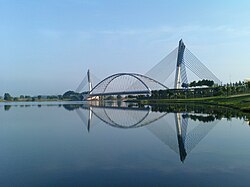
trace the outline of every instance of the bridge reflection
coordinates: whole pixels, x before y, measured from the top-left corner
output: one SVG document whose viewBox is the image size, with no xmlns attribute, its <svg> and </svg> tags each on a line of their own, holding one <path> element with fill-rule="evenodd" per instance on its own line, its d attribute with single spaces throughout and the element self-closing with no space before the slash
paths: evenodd
<svg viewBox="0 0 250 187">
<path fill-rule="evenodd" d="M 65 105 L 64 107 L 69 110 L 75 110 L 84 124 L 86 125 L 88 132 L 93 127 L 99 123 L 103 123 L 116 128 L 127 129 L 144 127 L 148 129 L 151 133 L 172 150 L 179 155 L 181 161 L 184 162 L 188 154 L 198 145 L 201 140 L 207 136 L 210 131 L 214 128 L 219 121 L 212 117 L 213 120 L 206 120 L 211 119 L 211 115 L 209 115 L 198 113 L 192 113 L 192 114 L 183 112 L 173 113 L 162 112 L 152 111 L 150 107 L 139 107 L 136 105 L 131 104 L 127 104 L 123 102 L 118 102 L 102 103 L 98 102 L 90 102 L 83 105 Z M 207 119 L 205 120 L 198 120 L 200 119 Z"/>
</svg>

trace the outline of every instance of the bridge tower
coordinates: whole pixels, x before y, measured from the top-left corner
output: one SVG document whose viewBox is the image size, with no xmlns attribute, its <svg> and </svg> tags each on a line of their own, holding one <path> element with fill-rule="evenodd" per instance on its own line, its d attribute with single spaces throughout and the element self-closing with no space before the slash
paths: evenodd
<svg viewBox="0 0 250 187">
<path fill-rule="evenodd" d="M 177 61 L 176 72 L 175 77 L 175 81 L 174 88 L 176 89 L 180 89 L 181 87 L 181 67 L 184 61 L 183 59 L 184 55 L 185 46 L 182 40 L 182 38 L 179 42 L 178 52 Z"/>
<path fill-rule="evenodd" d="M 90 71 L 88 68 L 87 75 L 88 84 L 89 90 L 90 95 L 92 93 L 90 93 L 92 90 L 92 85 L 90 75 Z"/>
</svg>

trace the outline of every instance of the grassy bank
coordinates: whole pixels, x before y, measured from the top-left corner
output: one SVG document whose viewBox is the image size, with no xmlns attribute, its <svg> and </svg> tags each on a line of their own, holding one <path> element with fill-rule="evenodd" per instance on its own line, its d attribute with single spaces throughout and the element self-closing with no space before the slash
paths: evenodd
<svg viewBox="0 0 250 187">
<path fill-rule="evenodd" d="M 225 97 L 206 97 L 202 98 L 186 99 L 152 99 L 142 100 L 138 100 L 139 103 L 144 104 L 160 104 L 179 103 L 186 103 L 186 104 L 190 103 L 205 104 L 223 106 L 228 107 L 241 110 L 241 111 L 250 113 L 250 94 L 243 94 L 241 95 L 237 95 Z"/>
</svg>

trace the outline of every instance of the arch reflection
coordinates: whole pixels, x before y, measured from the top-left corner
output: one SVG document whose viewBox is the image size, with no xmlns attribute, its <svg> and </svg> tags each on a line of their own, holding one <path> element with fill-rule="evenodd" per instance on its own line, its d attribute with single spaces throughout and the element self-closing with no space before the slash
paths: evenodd
<svg viewBox="0 0 250 187">
<path fill-rule="evenodd" d="M 82 105 L 77 105 L 75 109 L 78 115 L 82 121 L 86 126 L 89 132 L 96 124 L 103 123 L 110 126 L 115 128 L 126 129 L 145 127 L 156 137 L 163 143 L 169 147 L 172 150 L 179 155 L 181 161 L 184 162 L 187 156 L 209 133 L 216 125 L 220 121 L 215 119 L 212 115 L 197 113 L 175 112 L 176 113 L 166 112 L 152 111 L 151 107 L 140 107 L 132 105 L 122 104 L 107 104 L 103 105 L 97 104 L 90 103 Z"/>
</svg>

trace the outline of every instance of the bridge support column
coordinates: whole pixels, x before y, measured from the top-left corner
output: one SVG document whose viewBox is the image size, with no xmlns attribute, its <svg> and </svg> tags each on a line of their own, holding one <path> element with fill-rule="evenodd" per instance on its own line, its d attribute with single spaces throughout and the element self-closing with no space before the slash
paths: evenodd
<svg viewBox="0 0 250 187">
<path fill-rule="evenodd" d="M 178 52 L 177 61 L 176 72 L 175 77 L 175 81 L 174 88 L 176 89 L 180 89 L 181 87 L 181 66 L 183 62 L 183 58 L 184 54 L 185 46 L 182 40 L 180 40 L 179 43 Z"/>
</svg>

